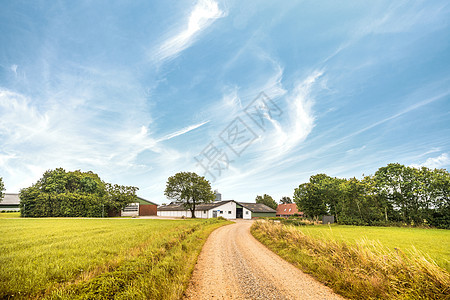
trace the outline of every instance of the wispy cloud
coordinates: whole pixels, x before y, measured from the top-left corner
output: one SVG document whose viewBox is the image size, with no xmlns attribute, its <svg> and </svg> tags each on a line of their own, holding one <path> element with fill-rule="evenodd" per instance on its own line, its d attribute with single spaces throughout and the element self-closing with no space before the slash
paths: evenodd
<svg viewBox="0 0 450 300">
<path fill-rule="evenodd" d="M 188 126 L 182 129 L 167 135 L 162 138 L 158 140 L 158 142 L 161 141 L 169 140 L 178 136 L 180 136 L 198 128 L 210 122 L 209 120 L 198 124 L 193 124 L 195 125 Z"/>
<path fill-rule="evenodd" d="M 201 31 L 205 29 L 217 19 L 225 16 L 225 13 L 221 10 L 216 2 L 212 0 L 199 0 L 189 15 L 187 24 L 183 26 L 184 28 L 173 36 L 164 41 L 154 55 L 158 61 L 164 61 L 175 57 L 182 51 L 190 46 Z"/>
</svg>

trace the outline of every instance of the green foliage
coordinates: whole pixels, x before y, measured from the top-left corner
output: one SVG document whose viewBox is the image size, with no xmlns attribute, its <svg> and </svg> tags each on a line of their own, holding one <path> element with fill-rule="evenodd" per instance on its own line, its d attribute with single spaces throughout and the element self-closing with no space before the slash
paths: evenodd
<svg viewBox="0 0 450 300">
<path fill-rule="evenodd" d="M 192 218 L 195 218 L 195 208 L 198 203 L 207 203 L 211 202 L 215 199 L 215 195 L 208 180 L 204 177 L 192 172 L 179 172 L 173 176 L 169 177 L 166 186 L 166 188 L 164 193 L 167 198 L 182 202 L 183 202 L 185 208 L 191 211 Z"/>
<path fill-rule="evenodd" d="M 122 186 L 105 183 L 100 179 L 98 175 L 92 172 L 83 172 L 79 171 L 67 172 L 61 168 L 46 171 L 38 182 L 31 186 L 20 191 L 20 202 L 21 216 L 26 217 L 99 217 L 106 216 L 109 210 L 118 211 L 130 203 L 135 202 L 137 188 L 133 187 Z"/>
<path fill-rule="evenodd" d="M 291 198 L 286 196 L 284 196 L 280 199 L 280 203 L 283 204 L 288 204 L 293 203 Z"/>
<path fill-rule="evenodd" d="M 3 179 L 4 178 L 0 177 L 0 203 L 3 199 L 4 195 L 3 191 L 5 190 L 4 186 Z"/>
<path fill-rule="evenodd" d="M 433 170 L 423 167 L 419 169 L 404 166 L 400 164 L 390 164 L 379 169 L 374 176 L 366 176 L 362 181 L 355 178 L 345 179 L 334 178 L 323 174 L 311 175 L 309 182 L 301 184 L 295 189 L 294 200 L 301 211 L 310 217 L 317 218 L 322 215 L 329 214 L 334 215 L 340 224 L 359 225 L 379 225 L 396 224 L 434 226 L 441 228 L 450 228 L 450 175 L 446 170 L 440 169 Z"/>
<path fill-rule="evenodd" d="M 263 196 L 259 196 L 259 195 L 255 198 L 255 202 L 257 203 L 261 203 L 271 208 L 276 210 L 276 209 L 278 205 L 275 201 L 270 195 L 264 194 Z"/>
</svg>

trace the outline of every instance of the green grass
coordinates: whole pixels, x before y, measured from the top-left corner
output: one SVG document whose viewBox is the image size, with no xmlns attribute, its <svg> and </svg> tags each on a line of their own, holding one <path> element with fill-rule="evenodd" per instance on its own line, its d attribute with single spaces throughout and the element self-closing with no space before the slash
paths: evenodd
<svg viewBox="0 0 450 300">
<path fill-rule="evenodd" d="M 20 212 L 6 212 L 8 213 L 4 212 L 0 212 L 0 219 L 9 218 L 19 218 L 20 216 Z"/>
<path fill-rule="evenodd" d="M 179 299 L 186 287 L 198 255 L 209 233 L 216 228 L 229 222 L 214 220 L 155 220 L 123 219 L 0 219 L 0 298 L 16 297 L 21 298 L 84 299 L 101 298 L 132 299 Z"/>
<path fill-rule="evenodd" d="M 431 230 L 427 236 L 428 229 L 390 228 L 372 228 L 352 226 L 314 226 L 300 227 L 288 226 L 266 221 L 259 221 L 252 225 L 251 232 L 261 242 L 285 259 L 332 288 L 336 292 L 350 299 L 450 299 L 450 275 L 448 271 L 438 265 L 426 255 L 426 248 L 434 238 L 434 243 L 443 244 L 448 244 L 448 232 Z M 448 256 L 437 247 L 433 250 L 434 256 L 442 261 L 448 260 Z M 423 249 L 419 251 L 414 248 Z"/>
<path fill-rule="evenodd" d="M 324 239 L 342 241 L 353 245 L 362 240 L 377 241 L 392 250 L 396 248 L 406 252 L 413 251 L 414 248 L 420 252 L 425 256 L 429 256 L 433 260 L 440 266 L 450 272 L 450 230 L 440 229 L 407 228 L 393 227 L 371 227 L 367 226 L 327 225 L 317 225 L 300 227 L 298 229 L 308 236 Z"/>
</svg>

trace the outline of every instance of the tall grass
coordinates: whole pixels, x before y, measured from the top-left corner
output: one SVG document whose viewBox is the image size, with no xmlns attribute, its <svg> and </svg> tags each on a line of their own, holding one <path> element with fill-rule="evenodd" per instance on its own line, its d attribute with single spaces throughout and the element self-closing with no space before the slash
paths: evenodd
<svg viewBox="0 0 450 300">
<path fill-rule="evenodd" d="M 197 257 L 206 238 L 213 229 L 228 223 L 215 220 L 186 220 L 182 221 L 118 219 L 44 219 L 8 220 L 0 220 L 0 298 L 11 298 L 90 299 L 107 298 L 126 299 L 179 299 L 186 287 Z"/>
<path fill-rule="evenodd" d="M 319 239 L 304 234 L 298 228 L 265 221 L 256 221 L 251 228 L 252 234 L 260 241 L 282 257 L 329 286 L 338 293 L 352 299 L 450 299 L 450 277 L 448 272 L 429 259 L 422 255 L 418 251 L 410 250 L 407 254 L 399 249 L 391 250 L 380 243 L 364 239 L 351 245 L 342 241 Z"/>
</svg>

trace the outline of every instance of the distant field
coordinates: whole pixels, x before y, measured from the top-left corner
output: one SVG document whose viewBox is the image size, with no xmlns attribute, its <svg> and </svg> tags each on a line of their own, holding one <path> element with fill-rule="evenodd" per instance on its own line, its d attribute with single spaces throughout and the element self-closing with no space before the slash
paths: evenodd
<svg viewBox="0 0 450 300">
<path fill-rule="evenodd" d="M 213 220 L 160 220 L 138 219 L 21 219 L 0 218 L 0 298 L 16 297 L 21 298 L 43 297 L 63 299 L 90 298 L 105 298 L 142 299 L 150 298 L 165 299 L 178 299 L 184 290 L 188 281 L 197 257 L 206 238 L 212 230 L 228 222 Z"/>
<path fill-rule="evenodd" d="M 383 245 L 393 250 L 396 248 L 407 252 L 415 248 L 425 255 L 430 257 L 440 266 L 450 271 L 450 230 L 438 229 L 405 228 L 395 227 L 380 227 L 358 226 L 336 225 L 327 226 L 327 225 L 310 226 L 298 227 L 298 229 L 307 235 L 324 239 L 332 239 L 340 241 L 344 241 L 349 244 L 354 244 L 364 239 L 372 241 L 378 241 Z"/>
</svg>

